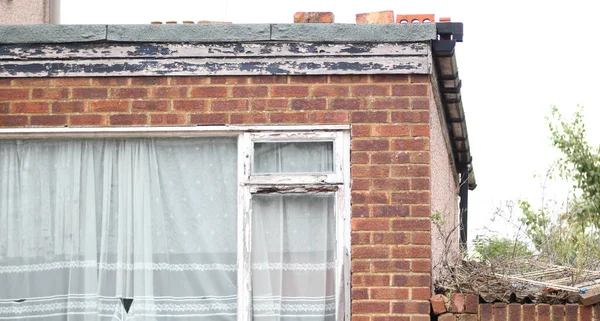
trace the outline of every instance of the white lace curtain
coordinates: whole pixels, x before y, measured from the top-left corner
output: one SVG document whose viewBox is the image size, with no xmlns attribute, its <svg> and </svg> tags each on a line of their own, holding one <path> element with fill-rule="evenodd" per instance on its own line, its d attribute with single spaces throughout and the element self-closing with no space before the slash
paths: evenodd
<svg viewBox="0 0 600 321">
<path fill-rule="evenodd" d="M 237 304 L 237 153 L 236 138 L 170 138 L 166 139 L 124 139 L 0 140 L 0 320 L 236 320 Z M 333 198 L 327 195 L 266 195 L 253 200 L 253 297 L 254 317 L 258 320 L 330 320 L 335 312 L 333 282 L 334 242 Z"/>
</svg>

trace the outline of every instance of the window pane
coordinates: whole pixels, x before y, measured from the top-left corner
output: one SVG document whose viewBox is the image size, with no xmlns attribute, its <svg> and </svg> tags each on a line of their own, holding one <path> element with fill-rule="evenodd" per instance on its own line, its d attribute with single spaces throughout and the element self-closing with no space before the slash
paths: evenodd
<svg viewBox="0 0 600 321">
<path fill-rule="evenodd" d="M 254 143 L 254 173 L 329 173 L 333 172 L 333 142 L 329 141 L 323 142 L 282 142 Z"/>
<path fill-rule="evenodd" d="M 237 154 L 236 138 L 169 138 L 165 139 L 76 139 L 54 140 L 0 140 L 0 285 L 0 319 L 20 318 L 42 320 L 53 314 L 52 320 L 81 320 L 88 316 L 95 320 L 98 315 L 108 315 L 124 321 L 125 309 L 120 298 L 133 299 L 128 316 L 155 316 L 155 320 L 188 320 L 190 315 L 203 315 L 202 320 L 235 320 L 237 284 L 236 250 Z"/>
<path fill-rule="evenodd" d="M 257 195 L 253 197 L 252 208 L 252 263 L 253 313 L 256 320 L 297 320 L 310 318 L 310 320 L 335 320 L 335 231 L 334 194 L 313 195 L 305 194 L 288 194 L 286 195 Z"/>
</svg>

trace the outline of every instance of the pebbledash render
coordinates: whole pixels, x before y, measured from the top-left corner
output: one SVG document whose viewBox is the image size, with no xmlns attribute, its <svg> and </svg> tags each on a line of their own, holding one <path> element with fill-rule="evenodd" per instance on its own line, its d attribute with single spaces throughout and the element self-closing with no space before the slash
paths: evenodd
<svg viewBox="0 0 600 321">
<path fill-rule="evenodd" d="M 462 25 L 454 23 L 362 25 L 328 24 L 188 25 L 96 25 L 84 26 L 50 25 L 0 26 L 0 145 L 35 141 L 43 154 L 44 142 L 104 139 L 159 139 L 162 143 L 184 138 L 233 137 L 235 173 L 234 191 L 238 202 L 233 204 L 236 248 L 234 257 L 235 293 L 229 319 L 248 320 L 261 315 L 277 319 L 371 321 L 429 320 L 433 272 L 442 255 L 457 255 L 466 238 L 467 190 L 475 187 L 464 114 L 460 100 L 460 88 L 453 48 L 457 40 L 462 41 Z M 288 249 L 280 250 L 281 261 L 255 262 L 258 231 L 256 220 L 268 206 L 261 203 L 264 197 L 330 197 L 332 223 L 312 222 L 312 229 L 331 229 L 332 236 L 325 261 L 286 261 Z M 277 305 L 260 305 L 258 276 L 266 270 L 277 274 L 282 293 L 269 292 L 269 298 L 277 297 Z M 310 278 L 327 282 L 321 299 L 294 293 L 294 286 L 303 287 L 303 273 L 316 273 Z M 160 316 L 159 312 L 140 304 L 135 292 L 118 296 L 128 313 Z M 59 273 L 36 261 L 40 268 L 0 270 L 0 278 L 26 277 L 28 273 Z M 10 184 L 1 181 L 0 219 L 10 220 Z M 0 311 L 14 317 L 28 315 L 27 302 L 6 304 L 0 300 Z M 0 266 L 23 258 L 11 258 L 8 241 L 0 236 Z M 120 267 L 92 261 L 91 266 L 119 272 Z M 133 258 L 130 265 L 123 273 L 141 273 Z M 207 317 L 193 308 L 195 301 L 189 304 L 188 316 Z M 53 312 L 66 314 L 80 306 L 65 306 Z M 272 151 L 277 151 L 274 169 L 267 169 Z M 292 231 L 284 228 L 276 230 L 282 240 Z M 9 161 L 0 154 L 0 168 L 8 169 Z M 294 305 L 298 296 L 312 304 Z M 11 290 L 3 290 L 1 299 L 10 299 Z M 220 320 L 226 313 L 217 313 L 208 319 Z M 76 268 L 62 262 L 58 268 Z M 219 211 L 210 214 L 221 221 Z M 143 265 L 152 272 L 156 265 Z M 288 214 L 282 214 L 282 227 Z"/>
</svg>

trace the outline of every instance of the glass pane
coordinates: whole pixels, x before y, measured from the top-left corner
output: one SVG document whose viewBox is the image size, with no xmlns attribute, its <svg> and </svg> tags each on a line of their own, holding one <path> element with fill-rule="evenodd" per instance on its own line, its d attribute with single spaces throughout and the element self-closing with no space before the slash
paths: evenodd
<svg viewBox="0 0 600 321">
<path fill-rule="evenodd" d="M 151 315 L 153 320 L 189 319 L 189 315 L 200 316 L 199 320 L 236 320 L 237 296 L 236 238 L 237 234 L 237 138 L 137 138 L 133 139 L 86 139 L 0 140 L 0 319 L 47 320 L 96 320 L 98 315 L 107 315 L 124 321 L 126 316 L 142 320 Z M 133 299 L 126 306 L 121 298 Z"/>
<path fill-rule="evenodd" d="M 253 313 L 255 320 L 335 320 L 335 233 L 334 194 L 311 195 L 307 194 L 288 194 L 286 195 L 257 195 L 253 197 L 252 208 L 252 267 Z"/>
<path fill-rule="evenodd" d="M 324 141 L 322 142 L 266 142 L 254 143 L 254 173 L 329 173 L 333 172 L 333 141 Z"/>
</svg>

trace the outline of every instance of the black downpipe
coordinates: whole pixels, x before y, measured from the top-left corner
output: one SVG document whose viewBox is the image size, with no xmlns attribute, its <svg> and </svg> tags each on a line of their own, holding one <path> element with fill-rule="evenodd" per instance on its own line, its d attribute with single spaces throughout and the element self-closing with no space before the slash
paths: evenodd
<svg viewBox="0 0 600 321">
<path fill-rule="evenodd" d="M 459 206 L 460 216 L 460 246 L 462 250 L 467 251 L 467 239 L 468 209 L 468 200 L 469 182 L 468 184 L 469 171 L 466 166 L 460 171 L 460 181 L 459 190 L 460 202 Z"/>
</svg>

